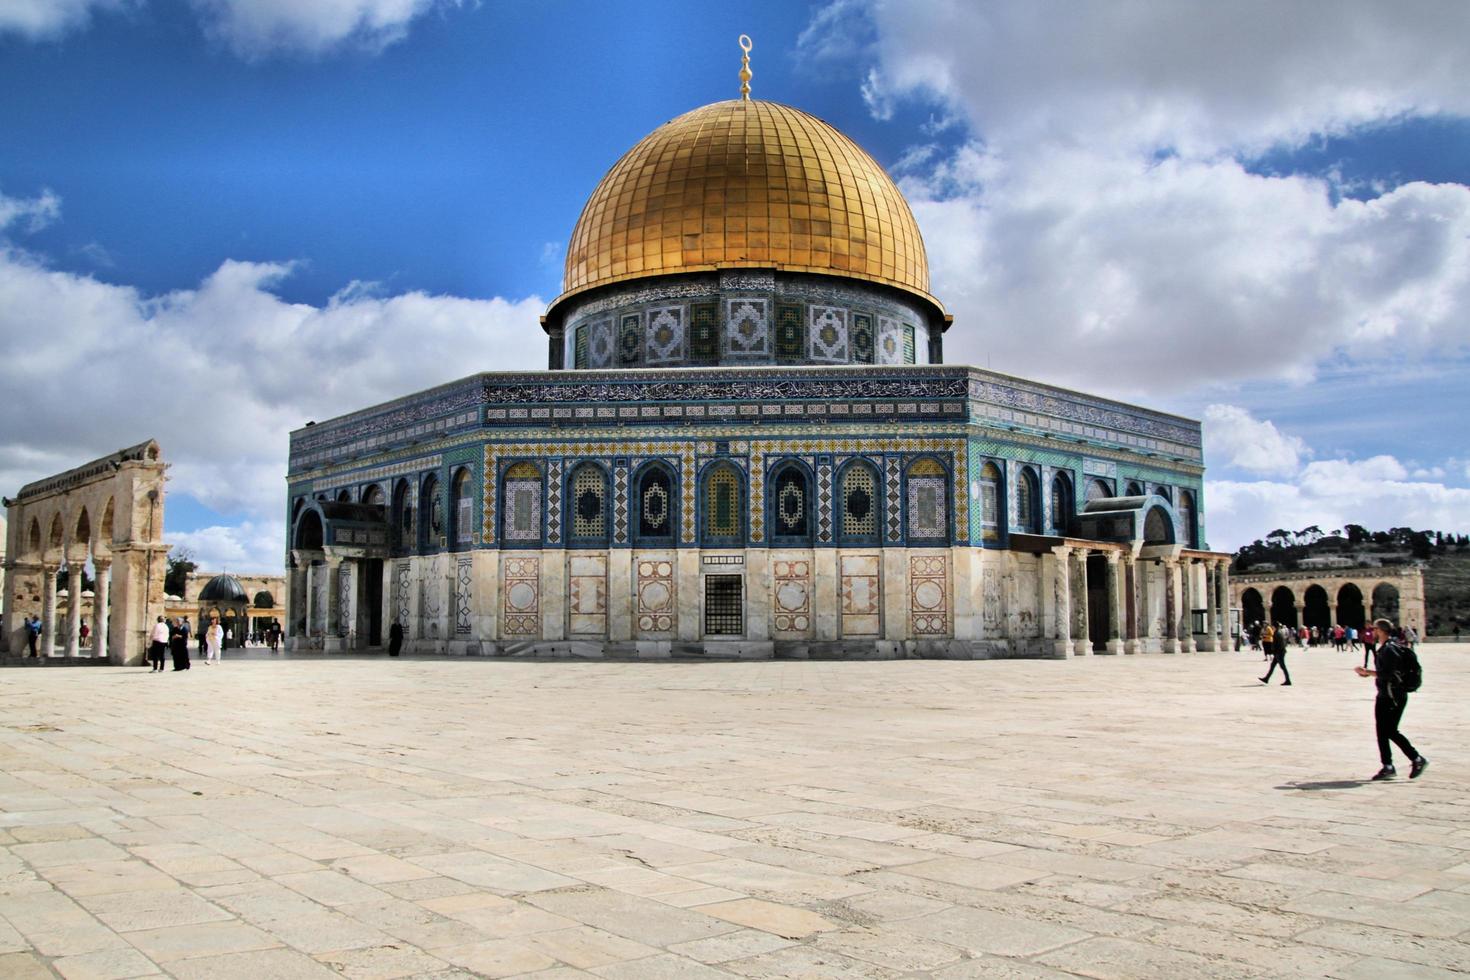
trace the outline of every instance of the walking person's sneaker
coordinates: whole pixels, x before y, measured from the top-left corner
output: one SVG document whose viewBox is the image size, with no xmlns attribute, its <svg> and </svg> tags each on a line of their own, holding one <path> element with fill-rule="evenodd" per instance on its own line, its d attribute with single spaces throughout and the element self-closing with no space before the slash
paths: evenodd
<svg viewBox="0 0 1470 980">
<path fill-rule="evenodd" d="M 1412 761 L 1409 779 L 1418 778 L 1428 766 L 1428 760 L 1421 756 Z"/>
<path fill-rule="evenodd" d="M 1257 679 L 1264 684 L 1269 683 L 1268 678 L 1264 677 L 1261 677 Z"/>
<path fill-rule="evenodd" d="M 1292 682 L 1288 680 L 1283 682 L 1281 686 L 1291 686 Z"/>
<path fill-rule="evenodd" d="M 1396 776 L 1396 769 L 1391 765 L 1385 765 L 1370 779 L 1373 781 L 1382 781 L 1394 779 Z"/>
</svg>

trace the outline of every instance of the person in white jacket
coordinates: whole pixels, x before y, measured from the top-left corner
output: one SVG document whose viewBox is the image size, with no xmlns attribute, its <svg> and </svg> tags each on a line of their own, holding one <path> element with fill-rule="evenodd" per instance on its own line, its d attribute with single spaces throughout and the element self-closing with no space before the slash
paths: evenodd
<svg viewBox="0 0 1470 980">
<path fill-rule="evenodd" d="M 223 628 L 218 620 L 213 620 L 207 630 L 206 637 L 206 665 L 219 662 L 224 636 Z"/>
</svg>

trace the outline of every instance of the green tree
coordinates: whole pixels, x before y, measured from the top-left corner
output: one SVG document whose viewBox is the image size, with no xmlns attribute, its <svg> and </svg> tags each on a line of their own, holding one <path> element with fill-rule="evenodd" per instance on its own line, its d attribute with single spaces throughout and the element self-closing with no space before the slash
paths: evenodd
<svg viewBox="0 0 1470 980">
<path fill-rule="evenodd" d="M 165 592 L 169 595 L 183 596 L 189 574 L 197 570 L 197 563 L 193 561 L 193 555 L 187 548 L 175 547 L 170 550 L 167 560 L 167 570 L 164 583 Z"/>
</svg>

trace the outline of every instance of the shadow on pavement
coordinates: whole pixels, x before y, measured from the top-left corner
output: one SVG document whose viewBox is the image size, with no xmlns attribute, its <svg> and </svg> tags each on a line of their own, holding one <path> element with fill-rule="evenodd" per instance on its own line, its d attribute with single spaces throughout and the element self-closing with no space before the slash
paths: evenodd
<svg viewBox="0 0 1470 980">
<path fill-rule="evenodd" d="M 1370 781 L 1361 779 L 1291 783 L 1274 787 L 1279 790 L 1315 791 L 1350 789 L 1365 785 Z"/>
</svg>

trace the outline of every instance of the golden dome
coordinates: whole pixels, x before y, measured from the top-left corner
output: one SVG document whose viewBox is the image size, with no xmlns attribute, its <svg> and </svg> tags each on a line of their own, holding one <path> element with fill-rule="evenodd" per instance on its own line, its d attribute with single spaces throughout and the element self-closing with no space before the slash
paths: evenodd
<svg viewBox="0 0 1470 980">
<path fill-rule="evenodd" d="M 730 100 L 700 107 L 661 126 L 626 153 L 603 178 L 584 207 L 568 244 L 563 293 L 553 308 L 572 295 L 600 285 L 649 276 L 732 268 L 755 267 L 860 278 L 902 289 L 943 310 L 930 294 L 927 258 L 920 232 L 907 202 L 890 177 L 866 152 L 829 124 L 794 108 L 766 101 Z"/>
</svg>

